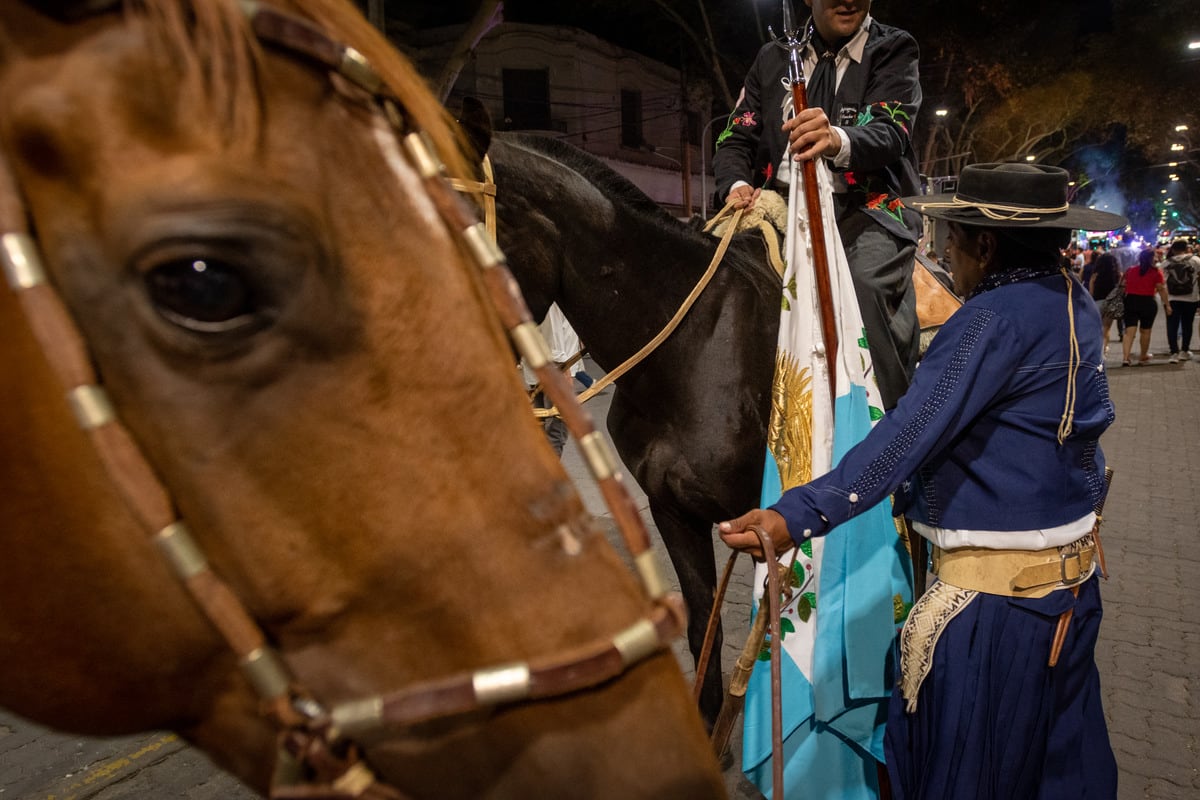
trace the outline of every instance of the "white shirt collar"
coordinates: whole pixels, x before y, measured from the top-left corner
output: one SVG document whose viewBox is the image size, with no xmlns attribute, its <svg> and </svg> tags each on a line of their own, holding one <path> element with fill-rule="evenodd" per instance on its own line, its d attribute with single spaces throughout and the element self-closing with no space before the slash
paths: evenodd
<svg viewBox="0 0 1200 800">
<path fill-rule="evenodd" d="M 838 51 L 837 56 L 839 60 L 848 57 L 857 63 L 861 63 L 867 39 L 869 35 L 869 28 L 873 19 L 869 13 L 864 19 L 862 24 L 851 39 Z M 816 55 L 815 48 L 809 43 L 805 59 L 815 63 Z"/>
<path fill-rule="evenodd" d="M 869 35 L 869 27 L 872 21 L 872 18 L 869 13 L 864 19 L 863 23 L 852 39 L 844 46 L 843 51 L 857 63 L 861 63 L 867 39 Z"/>
</svg>

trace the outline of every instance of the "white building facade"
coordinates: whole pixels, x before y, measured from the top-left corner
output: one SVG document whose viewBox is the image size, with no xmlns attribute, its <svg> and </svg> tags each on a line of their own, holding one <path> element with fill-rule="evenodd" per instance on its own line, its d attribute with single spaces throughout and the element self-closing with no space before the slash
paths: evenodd
<svg viewBox="0 0 1200 800">
<path fill-rule="evenodd" d="M 579 29 L 503 22 L 492 28 L 478 43 L 459 75 L 445 104 L 451 109 L 459 109 L 463 97 L 472 96 L 481 101 L 491 114 L 495 129 L 525 131 L 558 137 L 596 156 L 627 178 L 670 212 L 683 217 L 709 209 L 702 195 L 713 191 L 710 173 L 711 129 L 707 124 L 713 96 L 707 83 L 694 81 L 685 86 L 679 70 L 609 43 Z M 425 75 L 436 76 L 446 62 L 463 28 L 458 27 L 406 33 L 407 49 Z"/>
</svg>

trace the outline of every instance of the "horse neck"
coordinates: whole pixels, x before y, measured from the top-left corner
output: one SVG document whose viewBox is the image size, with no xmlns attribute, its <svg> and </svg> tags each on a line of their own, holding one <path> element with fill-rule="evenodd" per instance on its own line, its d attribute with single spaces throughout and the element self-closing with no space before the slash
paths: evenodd
<svg viewBox="0 0 1200 800">
<path fill-rule="evenodd" d="M 698 289 L 706 271 L 717 252 L 717 241 L 691 231 L 663 226 L 659 221 L 628 214 L 618 214 L 619 221 L 605 239 L 611 243 L 607 251 L 597 251 L 595 259 L 577 259 L 566 265 L 561 286 L 560 305 L 599 364 L 609 370 L 639 350 L 663 330 L 682 309 L 690 294 Z M 729 290 L 727 274 L 718 274 L 704 292 L 724 292 Z M 698 312 L 694 308 L 678 323 L 683 324 Z"/>
</svg>

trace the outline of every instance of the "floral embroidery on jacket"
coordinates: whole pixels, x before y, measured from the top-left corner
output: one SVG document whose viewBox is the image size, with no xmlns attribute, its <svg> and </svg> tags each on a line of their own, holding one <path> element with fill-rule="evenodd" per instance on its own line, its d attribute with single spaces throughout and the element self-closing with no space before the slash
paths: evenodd
<svg viewBox="0 0 1200 800">
<path fill-rule="evenodd" d="M 842 175 L 849 189 L 863 197 L 863 205 L 865 209 L 883 212 L 901 224 L 905 224 L 902 214 L 903 204 L 899 196 L 891 194 L 887 191 L 878 191 L 879 180 L 877 176 L 869 174 L 861 176 L 848 169 Z M 878 116 L 885 114 L 907 133 L 907 128 L 903 121 L 910 118 L 900 103 L 879 102 L 869 106 L 860 113 L 855 124 L 859 126 L 866 125 Z"/>
<path fill-rule="evenodd" d="M 879 209 L 884 206 L 888 198 L 887 193 L 874 193 L 868 195 L 865 204 L 868 209 Z"/>
<path fill-rule="evenodd" d="M 877 102 L 867 107 L 861 112 L 856 120 L 855 125 L 860 126 L 868 124 L 877 114 L 872 109 L 877 109 L 883 113 L 903 130 L 908 133 L 907 123 L 910 119 L 910 115 L 903 109 L 903 104 L 899 102 Z"/>
<path fill-rule="evenodd" d="M 739 115 L 731 115 L 727 126 L 718 137 L 715 144 L 719 146 L 722 143 L 732 134 L 734 127 L 739 126 L 750 128 L 756 127 L 758 122 L 754 111 L 746 111 Z"/>
<path fill-rule="evenodd" d="M 871 192 L 870 187 L 870 180 L 866 186 L 854 185 L 856 189 L 864 193 L 866 197 L 864 207 L 869 210 L 883 211 L 898 222 L 905 224 L 900 210 L 905 207 L 899 197 L 890 195 L 886 192 Z"/>
</svg>

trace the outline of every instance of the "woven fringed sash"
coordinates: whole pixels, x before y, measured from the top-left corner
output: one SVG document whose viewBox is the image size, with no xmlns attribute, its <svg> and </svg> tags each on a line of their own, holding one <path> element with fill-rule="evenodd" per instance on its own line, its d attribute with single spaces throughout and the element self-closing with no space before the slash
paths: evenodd
<svg viewBox="0 0 1200 800">
<path fill-rule="evenodd" d="M 919 690 L 931 668 L 936 644 L 947 624 L 978 596 L 979 592 L 959 588 L 938 580 L 920 598 L 913 607 L 901 633 L 901 690 L 906 702 L 906 711 L 912 714 L 916 709 Z"/>
</svg>

